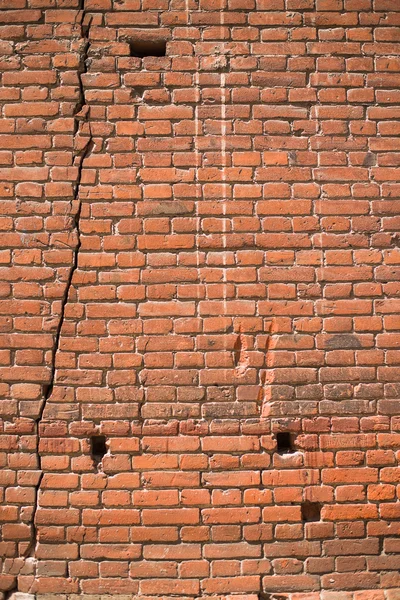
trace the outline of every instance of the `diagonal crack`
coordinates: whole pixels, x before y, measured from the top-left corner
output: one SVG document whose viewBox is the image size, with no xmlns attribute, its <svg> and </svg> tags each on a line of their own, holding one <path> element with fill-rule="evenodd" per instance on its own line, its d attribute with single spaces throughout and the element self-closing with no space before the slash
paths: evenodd
<svg viewBox="0 0 400 600">
<path fill-rule="evenodd" d="M 65 310 L 68 300 L 74 274 L 78 266 L 79 251 L 81 246 L 80 231 L 80 219 L 82 207 L 80 196 L 80 189 L 82 180 L 84 159 L 91 153 L 94 145 L 90 122 L 88 122 L 89 114 L 89 107 L 86 100 L 82 75 L 87 72 L 87 59 L 90 46 L 89 38 L 91 19 L 88 25 L 83 24 L 86 16 L 85 5 L 85 0 L 81 0 L 80 9 L 81 13 L 80 26 L 81 37 L 84 41 L 82 46 L 80 64 L 77 71 L 78 77 L 79 97 L 74 111 L 75 121 L 75 128 L 74 135 L 83 129 L 82 122 L 87 122 L 88 129 L 87 141 L 81 149 L 76 152 L 73 161 L 73 165 L 77 165 L 78 169 L 72 203 L 77 203 L 77 208 L 74 218 L 74 226 L 77 236 L 77 240 L 73 260 L 61 302 L 60 317 L 55 335 L 52 354 L 50 380 L 49 384 L 43 386 L 43 399 L 37 419 L 35 420 L 37 440 L 36 451 L 38 459 L 38 467 L 40 474 L 35 488 L 36 492 L 32 518 L 33 533 L 31 542 L 24 555 L 26 557 L 34 555 L 38 539 L 38 534 L 35 519 L 39 502 L 39 492 L 43 476 L 39 446 L 39 430 L 44 414 L 47 403 L 53 391 L 56 371 L 55 361 L 59 348 L 61 333 L 65 318 Z"/>
</svg>

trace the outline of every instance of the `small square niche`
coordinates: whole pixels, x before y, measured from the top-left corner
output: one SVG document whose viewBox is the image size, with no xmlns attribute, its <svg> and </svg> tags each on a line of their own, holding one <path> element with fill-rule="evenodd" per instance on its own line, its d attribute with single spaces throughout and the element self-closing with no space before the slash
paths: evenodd
<svg viewBox="0 0 400 600">
<path fill-rule="evenodd" d="M 93 461 L 96 465 L 100 463 L 107 452 L 106 436 L 94 436 L 90 438 L 91 448 L 91 456 Z"/>
<path fill-rule="evenodd" d="M 289 454 L 295 452 L 294 445 L 294 439 L 293 435 L 289 432 L 280 432 L 276 434 L 277 448 L 277 452 L 280 454 Z"/>
<path fill-rule="evenodd" d="M 320 521 L 321 517 L 321 504 L 318 502 L 311 502 L 307 501 L 301 504 L 301 514 L 303 522 L 316 522 Z"/>
</svg>

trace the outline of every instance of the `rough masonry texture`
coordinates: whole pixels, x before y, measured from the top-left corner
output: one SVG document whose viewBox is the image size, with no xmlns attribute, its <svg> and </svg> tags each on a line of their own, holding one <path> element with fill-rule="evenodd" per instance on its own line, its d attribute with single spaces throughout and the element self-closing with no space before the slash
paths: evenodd
<svg viewBox="0 0 400 600">
<path fill-rule="evenodd" d="M 205 598 L 243 600 L 400 600 L 400 39 L 400 0 L 0 0 L 1 106 L 0 133 L 0 299 L 1 488 L 0 587 L 4 598 L 91 598 Z"/>
</svg>

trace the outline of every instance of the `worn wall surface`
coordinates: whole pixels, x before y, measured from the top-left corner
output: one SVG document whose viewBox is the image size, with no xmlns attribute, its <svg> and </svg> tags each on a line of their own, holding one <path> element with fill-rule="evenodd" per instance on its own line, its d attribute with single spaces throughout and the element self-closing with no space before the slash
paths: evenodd
<svg viewBox="0 0 400 600">
<path fill-rule="evenodd" d="M 153 597 L 318 600 L 395 600 L 400 598 L 400 349 L 400 0 L 63 0 L 0 0 L 1 102 L 0 137 L 0 297 L 1 491 L 0 586 L 6 596 L 16 591 L 61 598 L 100 595 Z M 156 39 L 158 51 L 166 39 L 166 56 L 132 57 Z M 93 436 L 105 436 L 107 454 L 92 449 Z"/>
</svg>

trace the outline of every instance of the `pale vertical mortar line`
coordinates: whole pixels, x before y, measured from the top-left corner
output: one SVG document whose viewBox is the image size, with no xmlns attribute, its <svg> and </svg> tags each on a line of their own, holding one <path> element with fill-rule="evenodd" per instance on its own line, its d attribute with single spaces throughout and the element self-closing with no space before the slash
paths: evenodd
<svg viewBox="0 0 400 600">
<path fill-rule="evenodd" d="M 324 250 L 322 219 L 322 215 L 318 214 L 318 224 L 319 230 L 316 235 L 311 235 L 311 249 L 319 251 L 319 270 L 315 267 L 315 283 L 317 290 L 318 297 L 324 302 L 325 291 L 324 286 L 324 268 L 326 265 L 326 254 Z M 322 198 L 322 183 L 319 183 L 318 199 L 312 197 L 311 204 L 312 217 L 317 215 L 317 201 Z M 321 122 L 319 118 L 319 114 L 316 110 L 315 117 L 318 125 L 316 129 L 317 134 L 321 134 Z M 313 317 L 318 318 L 317 300 L 313 299 Z M 311 154 L 313 150 L 311 142 L 311 136 L 309 133 L 307 143 L 308 150 Z M 321 378 L 320 369 L 318 367 L 316 381 L 317 385 L 321 383 Z M 308 119 L 311 123 L 312 117 L 312 107 L 308 106 Z M 307 88 L 312 89 L 310 73 L 308 74 L 307 81 Z M 315 170 L 311 167 L 311 183 L 315 182 Z M 319 333 L 323 334 L 325 326 L 324 323 L 325 319 L 321 317 L 322 326 Z M 317 168 L 320 168 L 320 154 L 317 150 Z M 317 350 L 316 343 L 316 336 L 314 336 L 314 349 Z M 320 101 L 316 100 L 314 107 L 320 105 Z M 326 366 L 326 354 L 325 352 L 323 366 Z M 322 391 L 322 401 L 324 398 L 324 391 Z M 293 326 L 293 335 L 295 333 Z M 322 390 L 324 385 L 321 384 Z M 298 293 L 296 295 L 298 300 Z"/>
<path fill-rule="evenodd" d="M 198 192 L 199 188 L 199 180 L 198 171 L 202 164 L 202 159 L 199 150 L 198 141 L 202 132 L 202 128 L 199 117 L 200 89 L 200 80 L 199 75 L 200 63 L 195 72 L 195 109 L 194 113 L 195 119 L 194 146 L 196 164 L 195 165 L 195 209 L 196 231 L 196 238 L 195 242 L 196 252 L 196 263 L 198 287 L 197 297 L 198 303 L 201 298 L 200 288 L 201 280 L 200 257 L 200 242 L 201 220 L 199 209 L 199 204 L 203 194 Z M 198 4 L 198 11 L 200 11 L 200 4 Z"/>
<path fill-rule="evenodd" d="M 56 332 L 53 346 L 51 367 L 50 382 L 43 389 L 43 399 L 37 419 L 35 420 L 37 441 L 36 453 L 38 460 L 39 479 L 35 487 L 35 502 L 32 517 L 32 537 L 31 542 L 24 555 L 34 557 L 37 541 L 37 529 L 35 523 L 36 514 L 39 504 L 39 491 L 43 476 L 43 471 L 41 467 L 41 457 L 39 451 L 39 428 L 44 416 L 45 408 L 53 390 L 56 371 L 55 361 L 59 347 L 62 329 L 65 318 L 65 311 L 74 274 L 78 266 L 78 257 L 81 244 L 80 237 L 80 219 L 82 204 L 79 197 L 83 170 L 83 162 L 92 149 L 93 141 L 90 123 L 88 123 L 89 133 L 88 140 L 84 147 L 73 156 L 73 165 L 78 157 L 78 168 L 73 199 L 78 205 L 74 219 L 74 223 L 77 236 L 77 242 L 70 271 L 61 302 L 60 317 Z M 80 26 L 81 36 L 84 40 L 80 64 L 77 71 L 79 92 L 79 99 L 76 106 L 75 117 L 75 126 L 78 131 L 80 118 L 76 114 L 86 106 L 87 106 L 82 78 L 82 74 L 86 72 L 86 61 L 90 44 L 89 40 L 90 22 L 86 29 L 83 23 L 86 15 L 85 6 L 85 0 L 81 0 L 81 4 L 78 10 L 81 14 Z M 87 118 L 87 113 L 83 118 Z"/>
<path fill-rule="evenodd" d="M 199 118 L 199 105 L 201 100 L 200 81 L 200 55 L 197 59 L 199 63 L 197 66 L 195 73 L 195 128 L 194 143 L 195 159 L 196 163 L 195 168 L 195 208 L 196 230 L 196 238 L 195 242 L 196 250 L 197 287 L 197 317 L 200 318 L 200 313 L 199 304 L 202 298 L 201 289 L 201 268 L 200 264 L 201 258 L 200 246 L 201 230 L 201 220 L 199 203 L 202 201 L 202 192 L 200 188 L 198 171 L 202 164 L 202 156 L 199 151 L 199 138 L 202 132 L 202 125 Z M 200 0 L 198 1 L 198 12 L 200 12 Z M 199 377 L 198 385 L 200 385 L 200 379 Z M 195 348 L 197 349 L 197 342 Z"/>
<path fill-rule="evenodd" d="M 195 156 L 195 171 L 194 175 L 195 187 L 195 245 L 196 267 L 197 278 L 196 303 L 195 316 L 200 317 L 199 303 L 202 297 L 200 291 L 201 281 L 200 234 L 201 218 L 199 212 L 199 202 L 202 198 L 202 194 L 199 190 L 199 183 L 198 170 L 202 165 L 202 161 L 199 152 L 198 139 L 202 132 L 202 129 L 199 117 L 200 89 L 199 69 L 201 65 L 197 65 L 195 72 L 194 79 L 195 98 L 194 107 L 194 122 L 195 126 L 193 140 L 193 148 Z M 191 23 L 190 14 L 189 0 L 185 0 L 186 24 L 188 28 Z M 194 350 L 197 351 L 197 347 L 196 334 L 194 338 L 195 343 Z M 200 13 L 200 1 L 197 6 L 197 12 Z M 196 39 L 193 45 L 196 46 Z M 197 383 L 200 387 L 200 382 Z M 195 57 L 197 56 L 195 50 Z"/>
<path fill-rule="evenodd" d="M 222 174 L 222 187 L 223 191 L 222 204 L 222 213 L 223 217 L 222 228 L 222 240 L 223 254 L 222 258 L 223 264 L 222 274 L 223 294 L 223 315 L 226 316 L 227 312 L 227 262 L 226 258 L 227 242 L 227 224 L 226 220 L 227 210 L 227 200 L 225 196 L 226 170 L 226 162 L 227 158 L 226 149 L 226 76 L 224 71 L 222 70 L 220 79 L 221 101 L 221 152 Z M 222 5 L 220 11 L 220 17 L 221 39 L 224 40 L 224 5 Z M 226 336 L 224 336 L 224 352 L 227 352 L 227 343 Z"/>
</svg>

